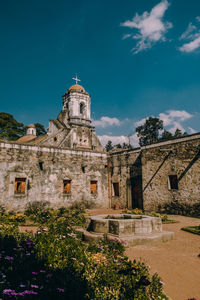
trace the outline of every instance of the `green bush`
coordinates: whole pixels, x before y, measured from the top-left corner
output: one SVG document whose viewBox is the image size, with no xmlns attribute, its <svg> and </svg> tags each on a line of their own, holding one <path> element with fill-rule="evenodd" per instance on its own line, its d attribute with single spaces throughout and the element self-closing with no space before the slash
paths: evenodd
<svg viewBox="0 0 200 300">
<path fill-rule="evenodd" d="M 187 216 L 196 217 L 200 217 L 200 203 L 189 203 L 185 202 L 171 201 L 172 202 L 165 203 L 163 207 L 161 209 L 165 211 L 168 214 L 182 215 Z"/>
<path fill-rule="evenodd" d="M 50 207 L 49 209 L 50 203 L 47 201 L 32 201 L 27 204 L 25 208 L 24 214 L 29 217 L 35 222 L 41 224 L 47 223 L 51 216 L 51 212 Z"/>
</svg>

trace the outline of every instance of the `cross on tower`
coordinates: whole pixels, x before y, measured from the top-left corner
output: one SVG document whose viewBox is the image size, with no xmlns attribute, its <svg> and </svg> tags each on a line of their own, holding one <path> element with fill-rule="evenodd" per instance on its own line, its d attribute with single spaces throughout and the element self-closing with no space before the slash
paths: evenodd
<svg viewBox="0 0 200 300">
<path fill-rule="evenodd" d="M 76 85 L 80 80 L 81 82 L 81 80 L 77 78 L 77 73 L 75 78 L 71 78 L 76 81 Z"/>
</svg>

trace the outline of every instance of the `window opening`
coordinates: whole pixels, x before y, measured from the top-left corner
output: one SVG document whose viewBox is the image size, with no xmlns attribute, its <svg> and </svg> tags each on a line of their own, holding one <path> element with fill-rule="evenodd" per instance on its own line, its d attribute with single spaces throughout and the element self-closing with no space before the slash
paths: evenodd
<svg viewBox="0 0 200 300">
<path fill-rule="evenodd" d="M 63 180 L 63 194 L 70 194 L 71 192 L 71 180 Z"/>
<path fill-rule="evenodd" d="M 85 173 L 85 166 L 82 166 L 81 168 L 83 173 Z"/>
<path fill-rule="evenodd" d="M 82 103 L 80 103 L 80 114 L 83 114 L 84 112 L 84 104 Z"/>
<path fill-rule="evenodd" d="M 97 181 L 91 181 L 90 184 L 90 188 L 91 194 L 95 195 L 96 193 L 97 195 Z"/>
<path fill-rule="evenodd" d="M 43 169 L 43 162 L 39 162 L 39 167 L 42 172 Z"/>
<path fill-rule="evenodd" d="M 178 189 L 178 180 L 177 175 L 169 175 L 169 189 L 179 190 Z"/>
<path fill-rule="evenodd" d="M 117 196 L 118 198 L 119 194 L 119 184 L 120 183 L 116 182 L 112 184 L 114 185 L 113 186 L 114 196 Z"/>
<path fill-rule="evenodd" d="M 14 190 L 15 194 L 25 194 L 26 184 L 26 178 L 15 178 L 15 185 Z"/>
</svg>

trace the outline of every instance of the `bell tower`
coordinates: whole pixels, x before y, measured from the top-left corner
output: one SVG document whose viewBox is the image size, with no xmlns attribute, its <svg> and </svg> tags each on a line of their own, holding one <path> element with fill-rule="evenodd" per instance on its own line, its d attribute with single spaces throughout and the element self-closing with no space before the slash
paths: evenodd
<svg viewBox="0 0 200 300">
<path fill-rule="evenodd" d="M 76 80 L 76 84 L 72 85 L 64 95 L 63 98 L 63 106 L 62 110 L 64 111 L 67 110 L 68 112 L 68 122 L 72 125 L 84 125 L 91 126 L 90 114 L 91 98 L 90 96 L 81 85 L 78 84 L 79 79 L 77 77 L 72 79 Z"/>
</svg>

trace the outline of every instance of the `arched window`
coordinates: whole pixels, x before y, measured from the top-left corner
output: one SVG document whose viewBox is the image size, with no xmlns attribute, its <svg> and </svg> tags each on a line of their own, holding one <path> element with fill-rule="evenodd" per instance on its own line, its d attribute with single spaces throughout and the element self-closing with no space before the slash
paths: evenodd
<svg viewBox="0 0 200 300">
<path fill-rule="evenodd" d="M 85 109 L 84 103 L 80 103 L 80 114 L 83 114 L 84 112 L 84 107 Z"/>
</svg>

